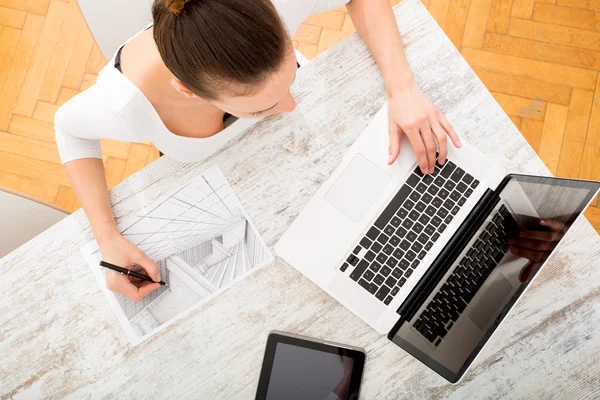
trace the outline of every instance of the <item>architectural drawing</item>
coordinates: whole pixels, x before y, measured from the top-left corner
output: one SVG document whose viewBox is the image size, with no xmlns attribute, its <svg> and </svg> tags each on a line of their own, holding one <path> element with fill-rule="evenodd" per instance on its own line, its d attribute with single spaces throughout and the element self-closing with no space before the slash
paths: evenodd
<svg viewBox="0 0 600 400">
<path fill-rule="evenodd" d="M 136 345 L 170 324 L 249 273 L 271 262 L 272 256 L 259 234 L 253 227 L 239 201 L 218 167 L 213 166 L 201 175 L 164 198 L 138 215 L 132 216 L 118 225 L 121 234 L 141 249 L 160 266 L 162 280 L 166 283 L 138 303 L 105 288 L 104 268 L 99 267 L 101 255 L 96 242 L 92 241 L 82 248 L 82 252 L 132 343 Z"/>
</svg>

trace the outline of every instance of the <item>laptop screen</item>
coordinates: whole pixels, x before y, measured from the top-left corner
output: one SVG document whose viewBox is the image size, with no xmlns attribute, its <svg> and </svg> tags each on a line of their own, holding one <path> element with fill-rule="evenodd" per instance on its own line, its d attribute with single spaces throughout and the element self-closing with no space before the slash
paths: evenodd
<svg viewBox="0 0 600 400">
<path fill-rule="evenodd" d="M 599 190 L 600 183 L 595 182 L 522 175 L 509 175 L 496 192 L 488 207 L 488 211 L 477 226 L 477 230 L 472 229 L 468 241 L 453 260 L 444 260 L 447 271 L 438 274 L 436 281 L 427 286 L 430 293 L 421 296 L 418 304 L 412 305 L 411 312 L 405 314 L 389 335 L 394 342 L 448 380 L 452 382 L 458 381 L 575 221 Z M 440 268 L 435 262 L 432 268 Z M 464 232 L 462 227 L 457 233 Z"/>
</svg>

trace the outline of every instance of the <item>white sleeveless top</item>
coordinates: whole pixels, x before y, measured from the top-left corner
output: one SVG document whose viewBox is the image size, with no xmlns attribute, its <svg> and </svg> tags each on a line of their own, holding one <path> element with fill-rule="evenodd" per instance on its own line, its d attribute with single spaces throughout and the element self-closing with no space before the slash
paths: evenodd
<svg viewBox="0 0 600 400">
<path fill-rule="evenodd" d="M 261 119 L 239 119 L 215 135 L 205 138 L 192 138 L 175 135 L 167 129 L 152 105 L 140 89 L 114 67 L 114 57 L 101 71 L 95 85 L 71 99 L 58 110 L 55 117 L 55 125 L 56 141 L 61 159 L 63 163 L 82 158 L 102 158 L 100 138 L 129 142 L 152 142 L 161 152 L 170 157 L 183 162 L 195 162 L 210 156 L 230 140 Z M 292 36 L 304 20 L 312 13 L 318 13 L 345 5 L 351 0 L 272 0 Z"/>
</svg>

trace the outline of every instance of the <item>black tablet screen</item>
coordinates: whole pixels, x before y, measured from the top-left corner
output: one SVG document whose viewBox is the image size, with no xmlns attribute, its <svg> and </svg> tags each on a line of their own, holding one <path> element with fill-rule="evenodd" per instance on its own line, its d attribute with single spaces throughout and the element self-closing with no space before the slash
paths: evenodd
<svg viewBox="0 0 600 400">
<path fill-rule="evenodd" d="M 353 359 L 347 356 L 335 354 L 299 347 L 284 343 L 278 343 L 276 349 L 266 400 L 285 399 L 293 400 L 316 399 L 347 399 L 353 364 Z"/>
</svg>

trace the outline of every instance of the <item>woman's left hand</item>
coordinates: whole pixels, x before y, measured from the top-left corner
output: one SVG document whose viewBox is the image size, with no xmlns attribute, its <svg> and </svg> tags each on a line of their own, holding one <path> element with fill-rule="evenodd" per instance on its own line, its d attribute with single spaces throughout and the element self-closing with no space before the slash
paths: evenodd
<svg viewBox="0 0 600 400">
<path fill-rule="evenodd" d="M 436 151 L 440 152 L 437 158 L 440 164 L 446 162 L 448 135 L 456 148 L 461 147 L 461 143 L 455 131 L 439 109 L 420 89 L 414 81 L 408 87 L 393 91 L 388 94 L 388 106 L 390 142 L 388 163 L 392 164 L 397 158 L 400 152 L 401 134 L 406 134 L 412 146 L 421 170 L 424 174 L 433 173 L 436 161 Z"/>
</svg>

